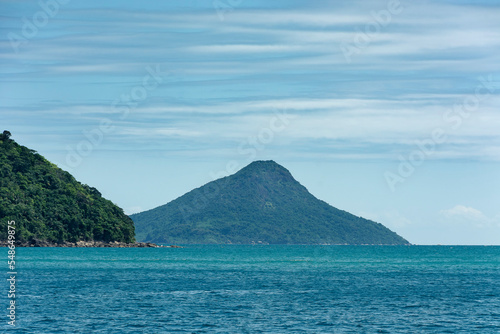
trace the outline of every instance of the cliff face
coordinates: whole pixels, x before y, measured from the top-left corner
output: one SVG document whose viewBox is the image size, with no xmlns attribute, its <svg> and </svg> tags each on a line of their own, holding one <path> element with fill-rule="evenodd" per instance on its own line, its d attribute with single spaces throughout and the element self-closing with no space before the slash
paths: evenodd
<svg viewBox="0 0 500 334">
<path fill-rule="evenodd" d="M 239 244 L 265 243 L 274 244 L 410 244 L 406 240 L 382 225 L 353 215 L 333 207 L 310 194 L 305 187 L 295 180 L 288 170 L 273 161 L 255 161 L 235 174 L 209 183 L 186 194 L 167 204 L 154 209 L 131 216 L 136 225 L 137 240 L 161 243 L 196 244 L 224 244 L 228 243 Z"/>
<path fill-rule="evenodd" d="M 16 240 L 25 241 L 34 239 L 51 242 L 72 242 L 93 240 L 106 242 L 115 241 L 130 243 L 135 241 L 133 221 L 118 207 L 110 201 L 102 197 L 100 192 L 95 188 L 82 184 L 74 179 L 69 173 L 62 170 L 34 151 L 18 144 L 10 138 L 10 134 L 6 130 L 0 137 L 0 219 L 1 225 L 0 240 L 7 240 L 7 222 L 13 219 L 16 223 Z"/>
</svg>

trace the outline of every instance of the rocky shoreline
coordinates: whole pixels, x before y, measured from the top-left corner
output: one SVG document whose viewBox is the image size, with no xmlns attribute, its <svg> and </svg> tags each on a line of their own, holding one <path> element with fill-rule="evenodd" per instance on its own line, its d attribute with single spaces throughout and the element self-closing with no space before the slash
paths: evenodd
<svg viewBox="0 0 500 334">
<path fill-rule="evenodd" d="M 181 248 L 183 247 L 173 245 L 169 246 L 163 246 L 152 243 L 139 242 L 133 243 L 127 243 L 115 241 L 114 242 L 92 241 L 79 241 L 74 243 L 70 242 L 55 243 L 43 240 L 33 239 L 33 240 L 21 242 L 16 240 L 15 247 L 66 247 L 64 248 L 78 247 L 86 248 L 86 247 L 109 248 L 158 248 L 162 247 L 177 248 Z M 8 247 L 9 245 L 7 241 L 0 241 L 0 247 Z"/>
</svg>

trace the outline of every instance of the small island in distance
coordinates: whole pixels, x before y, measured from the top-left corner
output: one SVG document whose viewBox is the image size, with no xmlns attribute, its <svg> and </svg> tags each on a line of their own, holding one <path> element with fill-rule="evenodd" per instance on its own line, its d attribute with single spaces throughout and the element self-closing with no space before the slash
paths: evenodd
<svg viewBox="0 0 500 334">
<path fill-rule="evenodd" d="M 131 215 L 136 227 L 136 237 L 139 241 L 161 243 L 190 244 L 291 244 L 410 245 L 408 241 L 382 225 L 338 209 L 314 197 L 306 188 L 296 181 L 287 169 L 273 161 L 255 161 L 233 175 L 219 179 L 193 190 L 169 203 L 151 210 Z"/>
</svg>

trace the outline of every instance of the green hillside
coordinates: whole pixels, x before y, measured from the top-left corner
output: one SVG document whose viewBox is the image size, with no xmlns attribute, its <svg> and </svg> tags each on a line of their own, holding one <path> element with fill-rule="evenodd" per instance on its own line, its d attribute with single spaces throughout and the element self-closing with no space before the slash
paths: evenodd
<svg viewBox="0 0 500 334">
<path fill-rule="evenodd" d="M 132 215 L 136 228 L 137 240 L 160 243 L 197 244 L 250 244 L 259 242 L 273 244 L 409 244 L 407 241 L 382 225 L 335 208 L 311 195 L 303 186 L 294 179 L 287 169 L 272 161 L 259 161 L 252 163 L 235 174 L 209 183 L 186 194 L 167 204 L 148 211 Z"/>
<path fill-rule="evenodd" d="M 25 241 L 34 238 L 51 242 L 100 241 L 117 241 L 130 243 L 135 241 L 133 222 L 121 209 L 108 200 L 102 197 L 98 190 L 78 182 L 73 176 L 59 168 L 34 151 L 18 144 L 11 139 L 8 130 L 0 135 L 0 219 L 1 225 L 0 240 L 7 240 L 7 221 L 12 220 L 16 221 L 16 240 Z"/>
</svg>

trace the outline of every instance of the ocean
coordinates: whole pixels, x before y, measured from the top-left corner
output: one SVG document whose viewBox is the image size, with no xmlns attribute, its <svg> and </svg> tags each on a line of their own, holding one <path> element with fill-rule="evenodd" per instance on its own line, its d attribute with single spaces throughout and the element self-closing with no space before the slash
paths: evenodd
<svg viewBox="0 0 500 334">
<path fill-rule="evenodd" d="M 3 279 L 0 301 L 4 314 L 0 329 L 2 333 L 324 333 L 500 333 L 500 247 L 490 246 L 240 246 L 233 245 L 214 246 L 209 245 L 180 248 L 16 248 L 16 327 L 8 326 L 9 286 Z M 8 248 L 0 248 L 6 259 Z M 7 261 L 4 261 L 4 273 L 8 272 Z"/>
</svg>

